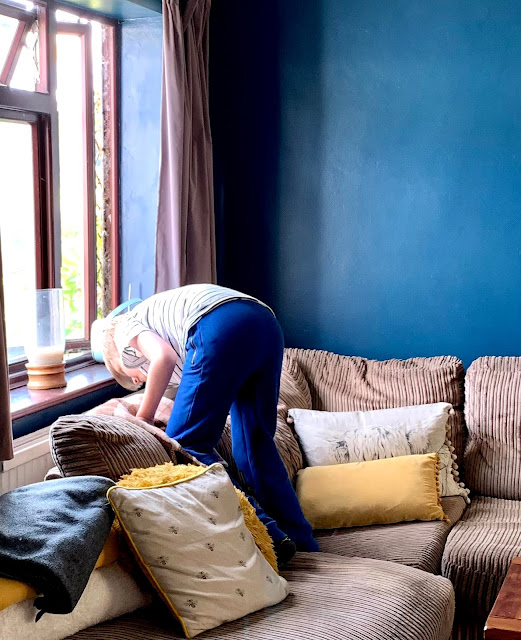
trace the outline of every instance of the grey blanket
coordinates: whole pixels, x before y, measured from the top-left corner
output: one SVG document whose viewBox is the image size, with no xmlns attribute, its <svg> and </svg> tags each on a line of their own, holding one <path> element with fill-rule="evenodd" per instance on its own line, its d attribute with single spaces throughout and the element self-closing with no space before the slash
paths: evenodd
<svg viewBox="0 0 521 640">
<path fill-rule="evenodd" d="M 34 484 L 19 488 L 0 496 L 0 576 L 28 583 L 42 596 L 35 599 L 34 606 L 41 610 L 37 618 L 44 612 L 55 613 L 68 613 L 72 611 L 81 596 L 111 528 L 114 515 L 106 496 L 107 489 L 114 484 L 110 479 L 94 476 L 66 478 Z"/>
</svg>

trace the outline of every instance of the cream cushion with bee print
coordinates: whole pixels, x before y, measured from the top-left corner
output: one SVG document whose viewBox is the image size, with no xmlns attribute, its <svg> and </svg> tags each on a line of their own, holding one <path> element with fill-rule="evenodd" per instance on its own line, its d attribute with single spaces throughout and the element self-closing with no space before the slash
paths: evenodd
<svg viewBox="0 0 521 640">
<path fill-rule="evenodd" d="M 246 525 L 236 492 L 222 464 L 215 464 L 202 469 L 198 475 L 155 487 L 137 488 L 111 487 L 107 495 L 116 513 L 130 545 L 147 577 L 179 621 L 186 636 L 191 637 L 227 622 L 282 601 L 289 592 L 286 580 L 278 575 L 262 555 Z"/>
</svg>

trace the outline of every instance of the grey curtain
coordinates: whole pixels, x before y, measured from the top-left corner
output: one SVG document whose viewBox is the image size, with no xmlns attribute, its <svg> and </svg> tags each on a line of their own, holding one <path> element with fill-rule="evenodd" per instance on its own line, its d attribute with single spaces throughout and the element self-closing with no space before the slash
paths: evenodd
<svg viewBox="0 0 521 640">
<path fill-rule="evenodd" d="M 1 251 L 0 254 L 0 462 L 11 459 L 13 455 L 12 428 L 11 422 L 8 365 L 4 309 L 3 275 L 2 268 Z"/>
<path fill-rule="evenodd" d="M 210 0 L 163 0 L 163 71 L 161 115 L 161 147 L 158 213 L 156 240 L 156 259 L 155 288 L 157 292 L 192 283 L 216 282 L 215 231 L 213 200 L 212 147 L 209 117 L 208 86 L 209 22 Z"/>
</svg>

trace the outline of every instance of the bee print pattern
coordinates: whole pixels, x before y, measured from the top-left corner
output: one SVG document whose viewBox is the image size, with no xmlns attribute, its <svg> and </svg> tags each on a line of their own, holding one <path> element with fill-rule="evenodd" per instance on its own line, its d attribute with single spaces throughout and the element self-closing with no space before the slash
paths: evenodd
<svg viewBox="0 0 521 640">
<path fill-rule="evenodd" d="M 217 500 L 219 497 L 219 492 L 215 490 L 212 490 L 211 493 Z"/>
<path fill-rule="evenodd" d="M 240 534 L 239 534 L 242 541 L 245 541 L 246 540 L 246 536 L 244 532 L 240 532 Z"/>
<path fill-rule="evenodd" d="M 140 517 L 142 516 L 142 510 L 140 508 L 136 507 L 135 509 L 134 507 L 134 515 L 139 518 Z"/>
<path fill-rule="evenodd" d="M 213 551 L 214 551 L 215 546 L 214 543 L 211 543 L 209 542 L 205 544 L 205 546 L 208 550 Z"/>
<path fill-rule="evenodd" d="M 217 526 L 217 522 L 215 518 L 213 517 L 209 517 L 208 520 L 211 524 L 215 526 L 216 524 Z"/>
<path fill-rule="evenodd" d="M 170 527 L 169 528 L 169 532 L 174 534 L 177 535 L 179 531 L 180 530 L 177 527 L 173 526 Z"/>
<path fill-rule="evenodd" d="M 197 575 L 198 578 L 200 579 L 207 580 L 209 577 L 209 573 L 205 571 L 200 571 Z"/>
<path fill-rule="evenodd" d="M 242 589 L 238 588 L 235 591 L 235 593 L 241 597 L 244 597 L 245 593 L 246 592 Z"/>
<path fill-rule="evenodd" d="M 195 609 L 197 606 L 197 601 L 193 599 L 187 599 L 185 603 L 187 606 L 193 609 Z"/>
<path fill-rule="evenodd" d="M 238 562 L 239 566 L 244 567 L 246 566 L 246 562 L 243 560 L 239 560 Z"/>
<path fill-rule="evenodd" d="M 273 584 L 273 580 L 270 576 L 266 576 L 266 581 L 272 584 Z"/>
<path fill-rule="evenodd" d="M 157 559 L 157 560 L 162 566 L 166 566 L 168 561 L 168 559 L 164 556 L 159 556 Z"/>
</svg>

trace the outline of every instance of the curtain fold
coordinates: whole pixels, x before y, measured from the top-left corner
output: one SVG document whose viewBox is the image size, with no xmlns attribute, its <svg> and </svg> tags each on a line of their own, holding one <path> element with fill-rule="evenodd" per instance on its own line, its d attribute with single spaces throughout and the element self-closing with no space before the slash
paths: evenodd
<svg viewBox="0 0 521 640">
<path fill-rule="evenodd" d="M 13 448 L 12 431 L 10 407 L 10 395 L 8 369 L 8 355 L 7 353 L 4 305 L 3 276 L 1 250 L 0 251 L 0 462 L 13 458 Z"/>
<path fill-rule="evenodd" d="M 209 115 L 208 86 L 209 26 L 210 0 L 163 0 L 163 51 L 161 121 L 161 148 L 158 211 L 156 238 L 155 292 L 159 292 L 187 284 L 216 282 L 215 231 L 213 185 L 212 146 Z"/>
</svg>

